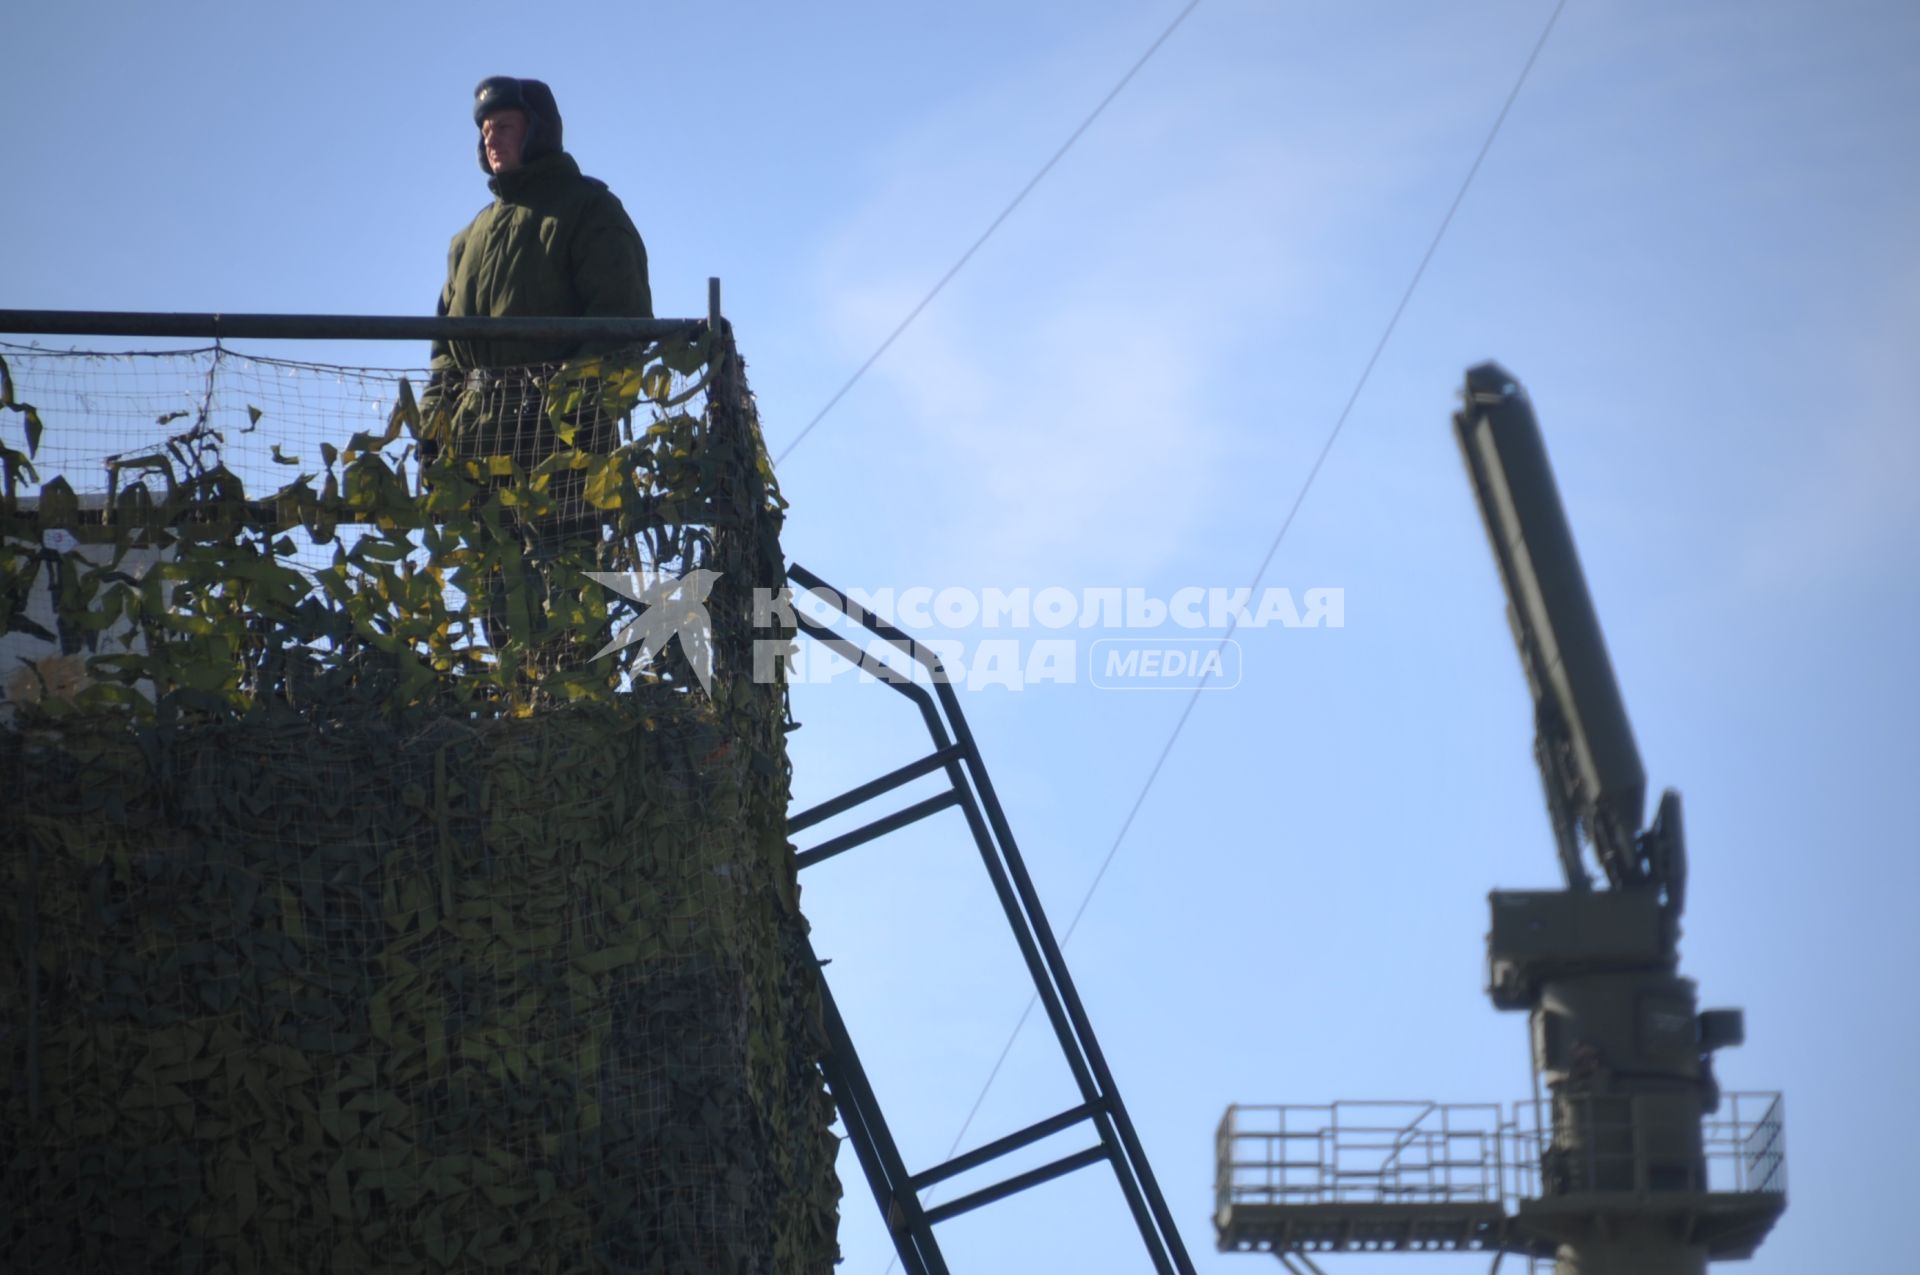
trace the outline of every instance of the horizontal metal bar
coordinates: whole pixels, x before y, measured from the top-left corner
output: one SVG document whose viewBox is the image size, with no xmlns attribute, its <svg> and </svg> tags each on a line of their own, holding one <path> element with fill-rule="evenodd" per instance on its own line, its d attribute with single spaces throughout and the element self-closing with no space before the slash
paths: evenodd
<svg viewBox="0 0 1920 1275">
<path fill-rule="evenodd" d="M 0 332 L 16 334 L 307 340 L 388 340 L 425 341 L 446 339 L 646 341 L 703 327 L 707 320 L 552 316 L 468 317 L 187 313 L 0 309 Z"/>
<path fill-rule="evenodd" d="M 1110 1155 L 1103 1145 L 1089 1148 L 1016 1176 L 996 1185 L 924 1211 L 929 1224 L 935 1224 L 1106 1159 Z"/>
<path fill-rule="evenodd" d="M 905 808 L 853 831 L 796 854 L 797 868 L 804 868 L 911 824 L 958 803 L 960 799 L 956 790 L 950 790 Z"/>
<path fill-rule="evenodd" d="M 982 1146 L 913 1177 L 909 1184 L 917 1191 L 964 1172 L 1069 1128 L 1092 1117 L 1100 1107 L 1093 1104 L 1083 1104 Z"/>
<path fill-rule="evenodd" d="M 787 826 L 789 833 L 797 832 L 856 807 L 876 797 L 944 767 L 962 757 L 962 750 L 955 746 L 949 746 L 834 798 L 819 804 L 789 819 Z"/>
</svg>

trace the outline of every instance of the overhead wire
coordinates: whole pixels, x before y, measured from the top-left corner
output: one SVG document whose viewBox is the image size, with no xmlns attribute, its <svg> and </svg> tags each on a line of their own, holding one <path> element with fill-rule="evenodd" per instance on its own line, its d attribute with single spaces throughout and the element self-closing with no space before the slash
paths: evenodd
<svg viewBox="0 0 1920 1275">
<path fill-rule="evenodd" d="M 1051 171 L 1201 2 L 1191 0 L 1187 3 L 1058 148 L 902 320 L 774 459 L 776 466 L 785 460 L 809 435 L 909 327 Z"/>
<path fill-rule="evenodd" d="M 1248 593 L 1255 594 L 1352 412 L 1511 111 L 1568 2 L 1557 0 L 1420 260 L 1254 574 Z M 1190 694 L 1101 863 L 1059 939 L 1063 948 L 1071 939 L 1186 726 L 1211 677 L 1211 664 Z M 1038 1001 L 1038 992 L 1029 998 L 947 1152 L 947 1159 L 953 1158 L 987 1098 Z M 1231 618 L 1216 650 L 1222 652 L 1238 626 L 1238 616 Z"/>
</svg>

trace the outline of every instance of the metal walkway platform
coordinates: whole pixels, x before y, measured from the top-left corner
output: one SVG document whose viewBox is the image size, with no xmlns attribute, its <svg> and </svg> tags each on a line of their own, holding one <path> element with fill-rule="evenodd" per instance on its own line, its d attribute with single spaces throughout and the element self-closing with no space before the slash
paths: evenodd
<svg viewBox="0 0 1920 1275">
<path fill-rule="evenodd" d="M 1494 1251 L 1547 1259 L 1569 1235 L 1602 1235 L 1625 1220 L 1654 1218 L 1687 1243 L 1702 1244 L 1714 1261 L 1750 1257 L 1786 1207 L 1784 1116 L 1778 1093 L 1725 1094 L 1721 1111 L 1703 1122 L 1704 1151 L 1695 1180 L 1682 1190 L 1654 1190 L 1631 1138 L 1585 1136 L 1577 1144 L 1588 1149 L 1585 1181 L 1639 1182 L 1639 1190 L 1595 1190 L 1550 1186 L 1544 1165 L 1567 1161 L 1533 1103 L 1467 1105 L 1424 1102 L 1346 1102 L 1312 1106 L 1238 1106 L 1229 1108 L 1218 1130 L 1215 1223 L 1219 1250 L 1296 1254 L 1335 1251 Z M 1608 1158 L 1590 1149 L 1600 1145 L 1622 1148 Z"/>
<path fill-rule="evenodd" d="M 1392 1204 L 1270 1204 L 1229 1204 L 1217 1220 L 1223 1250 L 1272 1252 L 1371 1250 L 1402 1251 L 1496 1250 L 1505 1247 L 1509 1218 L 1498 1204 Z"/>
</svg>

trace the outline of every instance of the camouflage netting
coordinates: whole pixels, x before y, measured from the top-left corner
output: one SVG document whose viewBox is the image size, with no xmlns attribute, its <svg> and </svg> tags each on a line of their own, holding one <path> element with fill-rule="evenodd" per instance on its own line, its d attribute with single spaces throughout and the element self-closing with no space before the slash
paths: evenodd
<svg viewBox="0 0 1920 1275">
<path fill-rule="evenodd" d="M 222 350 L 108 362 L 6 348 L 0 510 L 0 783 L 0 1269 L 24 1271 L 365 1269 L 799 1272 L 832 1266 L 837 1196 L 816 997 L 786 840 L 785 688 L 752 675 L 751 589 L 780 584 L 779 503 L 731 343 L 696 334 L 633 355 L 413 392 L 413 377 L 246 360 Z M 711 575 L 712 689 L 702 690 L 689 632 L 593 658 L 635 616 L 586 570 Z M 322 462 L 275 489 L 272 465 Z"/>
</svg>

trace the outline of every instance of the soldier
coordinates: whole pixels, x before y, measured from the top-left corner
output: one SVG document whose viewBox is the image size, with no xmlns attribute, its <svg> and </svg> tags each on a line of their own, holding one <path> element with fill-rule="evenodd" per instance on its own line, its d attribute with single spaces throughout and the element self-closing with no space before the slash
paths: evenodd
<svg viewBox="0 0 1920 1275">
<path fill-rule="evenodd" d="M 652 317 L 646 253 L 642 240 L 617 197 L 601 181 L 585 176 L 563 146 L 562 122 L 551 90 L 541 81 L 492 76 L 477 86 L 474 110 L 480 163 L 497 198 L 451 241 L 448 280 L 440 300 L 440 314 L 452 316 L 557 316 Z M 434 368 L 468 370 L 556 362 L 579 350 L 527 342 L 442 342 L 434 344 Z"/>
<path fill-rule="evenodd" d="M 478 84 L 473 111 L 480 163 L 495 197 L 451 242 L 447 280 L 437 308 L 441 316 L 521 316 L 652 317 L 645 246 L 622 205 L 603 182 L 585 176 L 563 146 L 562 122 L 553 93 L 543 81 L 495 75 Z M 459 457 L 506 456 L 528 471 L 552 454 L 558 444 L 540 391 L 544 372 L 565 359 L 617 348 L 615 342 L 436 341 L 432 351 L 432 376 L 422 403 L 430 428 L 422 452 L 429 460 L 447 443 Z M 578 474 L 560 474 L 548 488 L 557 505 L 554 516 L 537 525 L 514 523 L 529 559 L 539 560 L 598 524 L 580 502 Z M 611 420 L 590 410 L 577 423 L 574 445 L 586 451 L 610 452 L 616 441 Z M 503 603 L 498 586 L 486 607 L 490 641 L 498 645 L 505 635 Z"/>
</svg>

